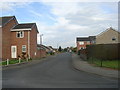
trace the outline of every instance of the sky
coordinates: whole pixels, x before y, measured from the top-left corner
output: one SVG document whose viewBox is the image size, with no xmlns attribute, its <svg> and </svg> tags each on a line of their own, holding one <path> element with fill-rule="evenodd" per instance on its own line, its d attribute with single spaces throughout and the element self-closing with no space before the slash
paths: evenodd
<svg viewBox="0 0 120 90">
<path fill-rule="evenodd" d="M 35 1 L 30 2 L 26 1 L 27 2 L 15 2 L 17 1 L 11 2 L 4 2 L 0 3 L 0 10 L 2 10 L 0 16 L 16 16 L 17 19 L 19 23 L 36 23 L 39 31 L 37 42 L 40 43 L 40 34 L 43 34 L 42 38 L 42 42 L 43 44 L 48 46 L 52 46 L 55 48 L 57 48 L 59 46 L 63 47 L 63 48 L 67 47 L 71 47 L 71 46 L 75 47 L 76 45 L 76 37 L 84 37 L 97 35 L 106 30 L 107 28 L 112 27 L 117 30 L 118 28 L 118 2 L 76 2 L 69 0 L 72 2 L 56 2 L 56 0 L 54 0 L 51 2 L 45 2 L 45 0 L 40 0 L 42 1 L 33 2 Z"/>
</svg>

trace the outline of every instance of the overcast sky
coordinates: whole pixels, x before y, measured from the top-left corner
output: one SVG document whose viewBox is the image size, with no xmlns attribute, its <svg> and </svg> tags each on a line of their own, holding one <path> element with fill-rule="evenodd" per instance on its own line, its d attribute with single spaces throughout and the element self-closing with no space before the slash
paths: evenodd
<svg viewBox="0 0 120 90">
<path fill-rule="evenodd" d="M 108 28 L 112 26 L 113 28 L 117 29 L 118 27 L 118 3 L 116 2 L 72 2 L 54 2 L 45 2 L 44 0 L 40 2 L 5 2 L 1 3 L 0 8 L 2 8 L 2 12 L 1 16 L 9 16 L 15 15 L 19 23 L 31 23 L 35 22 L 36 23 L 40 34 L 44 34 L 43 37 L 43 44 L 50 46 L 56 47 L 59 46 L 65 47 L 70 46 L 76 46 L 76 37 L 95 35 L 96 35 Z M 38 43 L 40 42 L 39 39 L 39 34 L 38 36 Z"/>
</svg>

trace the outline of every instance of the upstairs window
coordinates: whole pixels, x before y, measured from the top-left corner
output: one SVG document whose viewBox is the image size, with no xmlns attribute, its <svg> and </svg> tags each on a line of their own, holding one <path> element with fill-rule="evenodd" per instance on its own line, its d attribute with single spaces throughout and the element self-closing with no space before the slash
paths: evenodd
<svg viewBox="0 0 120 90">
<path fill-rule="evenodd" d="M 90 45 L 90 41 L 86 41 L 88 45 L 89 43 Z"/>
<path fill-rule="evenodd" d="M 84 45 L 84 42 L 79 42 L 80 45 Z"/>
<path fill-rule="evenodd" d="M 19 38 L 23 38 L 24 36 L 24 31 L 19 31 L 17 32 L 16 33 L 16 37 Z"/>
</svg>

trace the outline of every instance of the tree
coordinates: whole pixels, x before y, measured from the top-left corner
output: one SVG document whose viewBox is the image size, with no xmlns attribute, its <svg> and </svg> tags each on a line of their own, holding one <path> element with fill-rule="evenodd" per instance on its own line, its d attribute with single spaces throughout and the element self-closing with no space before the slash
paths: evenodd
<svg viewBox="0 0 120 90">
<path fill-rule="evenodd" d="M 77 52 L 77 47 L 75 47 L 71 50 L 74 52 Z"/>
<path fill-rule="evenodd" d="M 67 52 L 67 48 L 64 48 L 64 52 Z"/>
<path fill-rule="evenodd" d="M 61 46 L 60 45 L 58 51 L 61 52 L 62 50 Z"/>
</svg>

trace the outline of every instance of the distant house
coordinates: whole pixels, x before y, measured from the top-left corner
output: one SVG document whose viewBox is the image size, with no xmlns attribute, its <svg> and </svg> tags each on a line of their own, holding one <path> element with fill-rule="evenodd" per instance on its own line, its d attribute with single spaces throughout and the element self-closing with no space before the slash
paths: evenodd
<svg viewBox="0 0 120 90">
<path fill-rule="evenodd" d="M 95 44 L 95 41 L 96 37 L 94 36 L 90 36 L 88 37 L 78 37 L 76 38 L 77 46 L 77 51 L 81 50 L 82 49 L 86 49 L 86 45 Z"/>
<path fill-rule="evenodd" d="M 51 46 L 47 46 L 50 50 L 50 52 L 54 52 L 55 54 L 56 50 Z"/>
<path fill-rule="evenodd" d="M 8 17 L 0 17 L 0 20 L 2 20 L 2 24 L 0 21 L 0 33 L 1 31 L 0 36 L 3 38 L 1 39 L 0 40 L 0 50 L 3 52 L 0 52 L 0 58 L 4 59 L 2 60 L 9 59 L 15 59 L 21 57 L 22 54 L 26 55 L 26 57 L 31 58 L 36 58 L 40 56 L 38 55 L 42 53 L 38 53 L 41 52 L 36 48 L 38 47 L 37 44 L 37 34 L 39 33 L 37 27 L 35 23 L 27 23 L 19 24 L 16 19 L 15 16 L 10 16 Z"/>
<path fill-rule="evenodd" d="M 111 27 L 109 28 L 105 31 L 96 36 L 96 44 L 111 44 L 120 43 L 120 32 L 117 31 Z"/>
<path fill-rule="evenodd" d="M 37 58 L 47 57 L 46 56 L 46 51 L 47 53 L 46 48 L 46 46 L 45 45 L 37 44 L 37 50 L 38 50 L 37 54 Z"/>
</svg>

